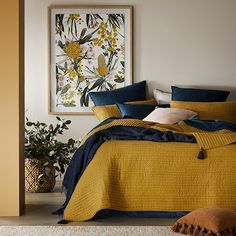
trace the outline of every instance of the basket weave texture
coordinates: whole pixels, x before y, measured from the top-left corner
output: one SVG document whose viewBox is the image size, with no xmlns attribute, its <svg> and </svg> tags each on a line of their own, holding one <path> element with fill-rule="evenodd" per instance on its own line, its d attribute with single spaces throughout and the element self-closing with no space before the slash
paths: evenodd
<svg viewBox="0 0 236 236">
<path fill-rule="evenodd" d="M 49 176 L 47 180 L 46 180 L 42 186 L 41 184 L 40 186 L 38 177 L 45 172 L 45 167 L 43 167 L 43 163 L 45 163 L 45 160 L 44 162 L 40 160 L 26 158 L 25 161 L 25 190 L 26 192 L 37 193 L 48 192 L 52 191 L 55 185 L 56 180 L 55 179 L 55 170 L 54 166 L 49 164 L 46 168 L 47 168 Z"/>
</svg>

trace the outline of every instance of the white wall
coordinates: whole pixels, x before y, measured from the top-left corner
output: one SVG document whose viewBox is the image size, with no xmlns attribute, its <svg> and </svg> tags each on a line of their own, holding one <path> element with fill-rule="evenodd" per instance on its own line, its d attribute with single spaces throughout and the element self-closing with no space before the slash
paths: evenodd
<svg viewBox="0 0 236 236">
<path fill-rule="evenodd" d="M 55 117 L 47 114 L 48 48 L 48 37 L 47 8 L 49 5 L 70 4 L 127 4 L 134 5 L 134 81 L 148 80 L 149 90 L 151 93 L 153 88 L 159 88 L 165 90 L 170 90 L 170 85 L 176 85 L 212 88 L 226 88 L 234 92 L 230 99 L 236 98 L 236 1 L 232 0 L 117 0 L 110 1 L 90 0 L 78 1 L 74 0 L 26 0 L 25 23 L 26 21 L 25 36 L 26 44 L 25 49 L 26 65 L 25 98 L 25 106 L 28 111 L 26 114 L 31 119 L 49 122 L 53 122 Z M 94 116 L 64 116 L 72 120 L 71 129 L 64 138 L 70 137 L 78 138 L 82 136 L 98 123 Z"/>
</svg>

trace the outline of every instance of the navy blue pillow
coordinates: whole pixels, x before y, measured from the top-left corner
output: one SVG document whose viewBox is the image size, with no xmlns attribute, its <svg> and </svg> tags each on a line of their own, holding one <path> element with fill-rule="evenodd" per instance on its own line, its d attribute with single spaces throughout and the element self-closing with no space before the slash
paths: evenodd
<svg viewBox="0 0 236 236">
<path fill-rule="evenodd" d="M 141 81 L 143 82 L 136 83 L 132 85 L 126 86 L 122 88 L 119 88 L 115 90 L 107 91 L 94 92 L 90 92 L 89 95 L 96 106 L 109 105 L 114 104 L 117 102 L 122 102 L 139 101 L 146 100 L 146 81 Z"/>
<path fill-rule="evenodd" d="M 170 108 L 170 104 L 157 104 L 157 107 L 162 108 Z"/>
<path fill-rule="evenodd" d="M 172 91 L 172 100 L 175 101 L 182 101 L 201 102 L 225 102 L 230 93 L 229 91 L 215 90 L 202 89 L 190 88 L 181 88 L 174 86 L 171 87 Z"/>
<path fill-rule="evenodd" d="M 123 118 L 128 117 L 138 119 L 143 119 L 154 110 L 157 106 L 158 105 L 142 104 L 130 104 L 120 103 L 116 103 L 121 113 L 121 117 Z"/>
</svg>

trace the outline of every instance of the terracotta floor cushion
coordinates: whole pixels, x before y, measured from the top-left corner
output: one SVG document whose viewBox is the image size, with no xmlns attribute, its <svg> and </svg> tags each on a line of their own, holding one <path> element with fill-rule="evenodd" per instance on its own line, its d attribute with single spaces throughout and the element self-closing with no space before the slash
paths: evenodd
<svg viewBox="0 0 236 236">
<path fill-rule="evenodd" d="M 173 231 L 179 233 L 197 236 L 236 236 L 236 212 L 230 209 L 223 208 L 215 206 L 214 207 L 204 208 L 198 209 L 193 211 L 179 219 L 177 221 L 172 228 Z"/>
</svg>

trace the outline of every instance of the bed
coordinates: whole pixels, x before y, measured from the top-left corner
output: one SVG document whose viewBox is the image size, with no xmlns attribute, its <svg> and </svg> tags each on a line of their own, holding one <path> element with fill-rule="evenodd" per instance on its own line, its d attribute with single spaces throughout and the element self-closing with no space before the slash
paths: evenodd
<svg viewBox="0 0 236 236">
<path fill-rule="evenodd" d="M 236 177 L 235 173 L 236 167 L 236 124 L 227 122 L 217 121 L 188 120 L 172 125 L 159 124 L 135 119 L 125 119 L 109 118 L 93 129 L 83 140 L 80 147 L 75 154 L 67 170 L 63 183 L 67 191 L 67 196 L 63 208 L 65 220 L 74 221 L 85 221 L 91 219 L 102 210 L 109 209 L 124 212 L 167 212 L 171 213 L 186 212 L 199 208 L 215 205 L 236 209 Z"/>
</svg>

